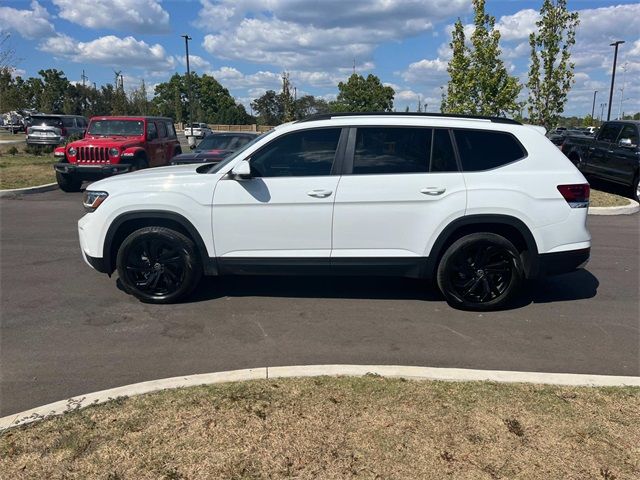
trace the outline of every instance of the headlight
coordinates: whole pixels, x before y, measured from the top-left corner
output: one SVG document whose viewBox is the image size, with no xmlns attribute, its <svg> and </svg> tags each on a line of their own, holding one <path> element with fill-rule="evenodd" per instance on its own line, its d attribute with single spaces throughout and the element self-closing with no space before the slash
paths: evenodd
<svg viewBox="0 0 640 480">
<path fill-rule="evenodd" d="M 68 154 L 71 156 L 75 156 L 77 152 L 76 149 L 77 148 L 71 147 L 68 150 Z"/>
<path fill-rule="evenodd" d="M 118 148 L 110 148 L 109 151 L 109 155 L 114 157 L 119 155 L 119 153 L 120 153 Z"/>
<path fill-rule="evenodd" d="M 108 196 L 108 193 L 103 191 L 95 191 L 85 190 L 83 198 L 83 205 L 86 211 L 91 212 L 95 211 L 102 203 Z"/>
</svg>

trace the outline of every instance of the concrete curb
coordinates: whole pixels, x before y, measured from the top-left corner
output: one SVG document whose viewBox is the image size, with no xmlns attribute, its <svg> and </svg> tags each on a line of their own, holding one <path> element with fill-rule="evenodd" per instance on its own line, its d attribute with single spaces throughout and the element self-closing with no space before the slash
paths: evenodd
<svg viewBox="0 0 640 480">
<path fill-rule="evenodd" d="M 29 194 L 40 193 L 54 190 L 58 189 L 58 183 L 51 183 L 32 187 L 21 188 L 17 189 L 12 189 L 0 190 L 0 198 L 19 194 Z"/>
<path fill-rule="evenodd" d="M 629 200 L 629 204 L 625 206 L 607 207 L 589 207 L 588 212 L 589 215 L 628 215 L 636 213 L 640 210 L 640 204 L 632 199 L 627 199 Z"/>
<path fill-rule="evenodd" d="M 263 379 L 323 376 L 361 376 L 372 374 L 384 377 L 421 380 L 462 381 L 482 381 L 545 384 L 572 386 L 640 386 L 640 377 L 555 373 L 482 370 L 409 366 L 370 365 L 311 365 L 303 366 L 260 367 L 260 368 L 191 375 L 143 382 L 87 394 L 56 402 L 0 418 L 0 431 L 34 422 L 119 398 L 139 395 L 169 389 L 211 384 Z"/>
</svg>

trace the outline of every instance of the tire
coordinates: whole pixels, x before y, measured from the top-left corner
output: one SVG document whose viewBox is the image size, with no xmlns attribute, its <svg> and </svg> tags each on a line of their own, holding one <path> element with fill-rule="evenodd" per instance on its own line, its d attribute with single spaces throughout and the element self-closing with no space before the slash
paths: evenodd
<svg viewBox="0 0 640 480">
<path fill-rule="evenodd" d="M 81 189 L 83 183 L 81 179 L 73 175 L 56 172 L 56 179 L 59 186 L 62 191 L 67 192 L 79 192 Z"/>
<path fill-rule="evenodd" d="M 147 168 L 149 167 L 148 163 L 145 157 L 139 156 L 134 158 L 132 166 L 129 171 L 130 172 L 131 172 Z"/>
<path fill-rule="evenodd" d="M 638 202 L 640 202 L 640 172 L 637 172 L 633 182 L 630 194 L 631 194 L 631 198 Z"/>
<path fill-rule="evenodd" d="M 130 234 L 122 243 L 117 254 L 116 264 L 120 280 L 126 291 L 145 303 L 163 304 L 174 303 L 188 296 L 198 284 L 202 274 L 202 269 L 194 242 L 179 232 L 163 227 L 145 227 Z"/>
<path fill-rule="evenodd" d="M 519 253 L 510 241 L 499 235 L 491 233 L 473 233 L 458 239 L 446 250 L 440 261 L 437 271 L 437 284 L 448 303 L 455 308 L 480 311 L 496 310 L 508 306 L 518 292 L 523 280 L 523 268 Z"/>
</svg>

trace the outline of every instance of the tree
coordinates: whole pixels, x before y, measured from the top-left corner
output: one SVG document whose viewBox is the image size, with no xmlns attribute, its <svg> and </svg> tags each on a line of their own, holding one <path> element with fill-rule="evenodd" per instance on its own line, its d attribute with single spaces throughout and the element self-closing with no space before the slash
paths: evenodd
<svg viewBox="0 0 640 480">
<path fill-rule="evenodd" d="M 567 95 L 574 81 L 574 64 L 570 60 L 570 49 L 575 43 L 575 32 L 580 20 L 577 12 L 569 13 L 566 0 L 544 0 L 540 13 L 540 18 L 536 23 L 538 31 L 530 34 L 529 41 L 531 52 L 531 63 L 527 85 L 529 90 L 528 111 L 531 122 L 544 126 L 549 130 L 557 125 L 558 120 L 563 111 L 567 101 Z"/>
<path fill-rule="evenodd" d="M 282 122 L 289 122 L 294 120 L 296 116 L 295 107 L 295 102 L 294 98 L 291 94 L 291 87 L 288 72 L 283 72 L 282 77 L 282 90 L 279 96 L 279 101 L 281 105 L 282 113 Z"/>
<path fill-rule="evenodd" d="M 521 88 L 517 78 L 509 75 L 504 63 L 500 58 L 501 52 L 499 45 L 500 33 L 495 27 L 495 18 L 485 13 L 485 0 L 473 0 L 474 12 L 474 30 L 470 38 L 471 48 L 465 45 L 464 27 L 459 19 L 453 31 L 451 45 L 454 55 L 449 63 L 448 70 L 451 77 L 442 108 L 444 112 L 494 116 L 514 115 L 520 108 L 517 98 Z"/>
<path fill-rule="evenodd" d="M 65 94 L 69 88 L 70 84 L 63 72 L 56 69 L 49 69 L 45 70 L 40 70 L 38 73 L 42 79 L 42 93 L 40 98 L 39 109 L 44 113 L 51 113 L 58 114 L 63 113 Z"/>
<path fill-rule="evenodd" d="M 366 79 L 361 75 L 354 73 L 349 78 L 347 82 L 340 82 L 338 86 L 339 92 L 336 101 L 331 103 L 332 110 L 336 111 L 355 112 L 367 112 L 392 111 L 395 92 L 392 87 L 383 85 L 377 76 L 369 74 Z"/>
<path fill-rule="evenodd" d="M 274 90 L 268 90 L 260 97 L 256 99 L 251 103 L 251 107 L 257 114 L 258 123 L 262 125 L 277 125 L 283 123 L 283 110 L 279 96 Z"/>
<path fill-rule="evenodd" d="M 329 103 L 325 100 L 316 98 L 311 95 L 305 95 L 295 100 L 295 105 L 296 119 L 301 119 L 316 114 L 329 113 L 331 110 Z"/>
<path fill-rule="evenodd" d="M 143 79 L 139 87 L 131 91 L 130 96 L 130 107 L 132 114 L 141 115 L 149 115 L 151 110 L 150 103 L 147 97 L 147 92 L 146 85 L 144 79 Z"/>
</svg>

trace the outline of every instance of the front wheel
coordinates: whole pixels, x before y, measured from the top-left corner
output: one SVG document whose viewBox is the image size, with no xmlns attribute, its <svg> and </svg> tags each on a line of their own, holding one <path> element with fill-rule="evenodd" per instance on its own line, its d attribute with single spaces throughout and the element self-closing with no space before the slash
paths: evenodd
<svg viewBox="0 0 640 480">
<path fill-rule="evenodd" d="M 437 281 L 439 287 L 449 304 L 457 308 L 472 310 L 492 310 L 507 306 L 517 293 L 523 278 L 523 269 L 519 253 L 512 243 L 500 235 L 489 233 L 473 233 L 458 239 L 445 252 L 438 266 Z"/>
<path fill-rule="evenodd" d="M 183 234 L 168 228 L 160 227 L 146 227 L 135 231 L 128 236 L 119 248 L 116 261 L 119 277 L 126 291 L 143 302 L 161 304 L 176 302 L 190 294 L 197 285 L 202 274 L 202 270 L 194 242 Z"/>
<path fill-rule="evenodd" d="M 81 190 L 82 184 L 82 180 L 75 176 L 70 174 L 64 174 L 56 171 L 56 179 L 59 186 L 62 191 L 67 192 L 77 192 Z"/>
</svg>

